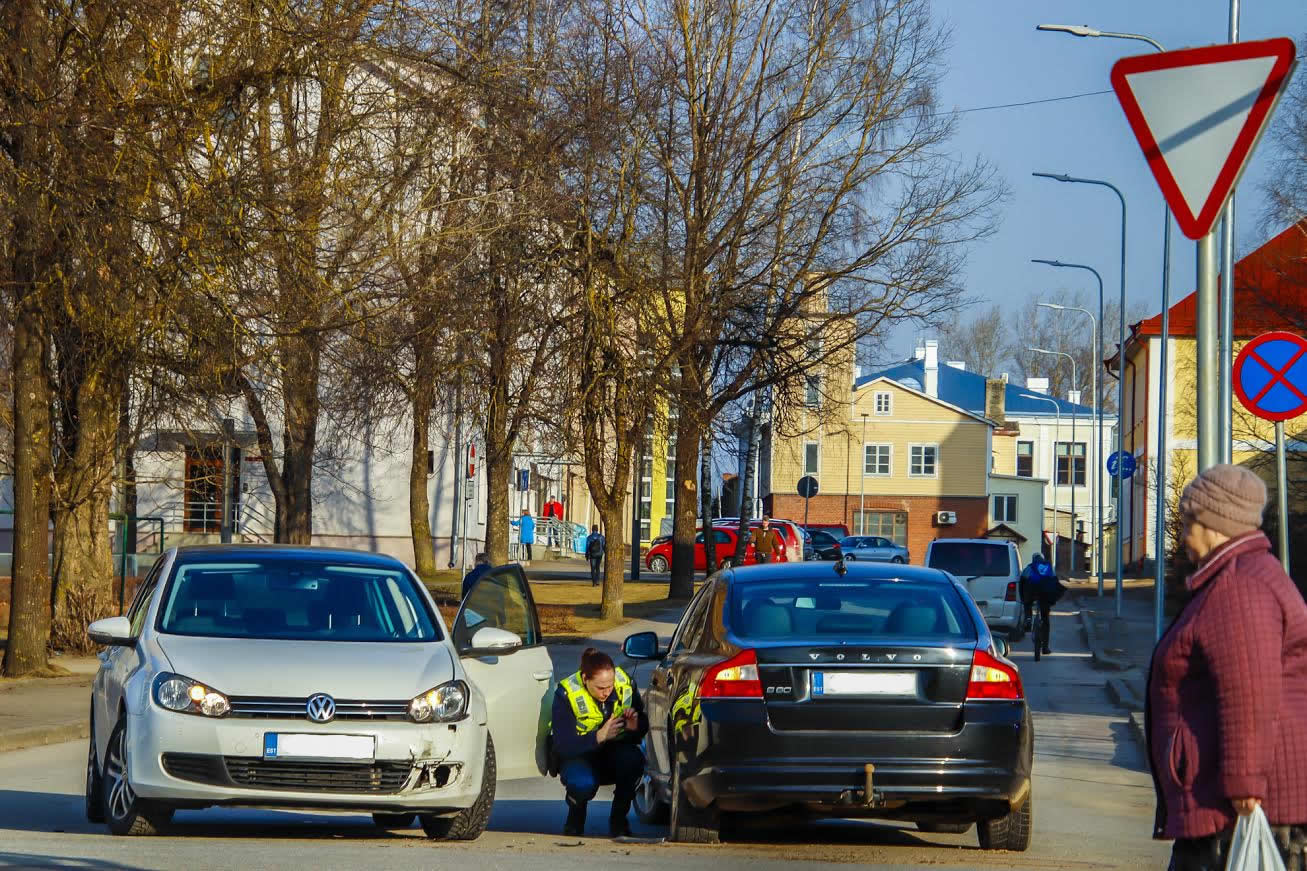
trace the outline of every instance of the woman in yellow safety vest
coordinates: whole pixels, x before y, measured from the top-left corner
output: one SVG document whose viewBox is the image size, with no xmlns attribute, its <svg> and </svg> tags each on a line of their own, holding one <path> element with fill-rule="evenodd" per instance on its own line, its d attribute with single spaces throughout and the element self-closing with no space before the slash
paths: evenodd
<svg viewBox="0 0 1307 871">
<path fill-rule="evenodd" d="M 614 838 L 630 834 L 627 816 L 637 786 L 644 770 L 644 757 L 638 745 L 649 727 L 643 704 L 634 683 L 622 669 L 616 667 L 609 655 L 588 647 L 581 656 L 580 670 L 559 683 L 552 706 L 552 746 L 559 759 L 559 773 L 565 787 L 568 811 L 563 834 L 578 836 L 584 833 L 587 804 L 595 795 L 600 785 L 614 784 L 615 792 L 609 819 L 609 835 Z"/>
</svg>

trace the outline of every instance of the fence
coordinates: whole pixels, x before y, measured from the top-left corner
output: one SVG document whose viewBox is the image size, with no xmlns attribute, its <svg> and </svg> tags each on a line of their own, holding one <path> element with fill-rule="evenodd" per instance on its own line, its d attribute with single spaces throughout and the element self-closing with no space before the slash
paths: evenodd
<svg viewBox="0 0 1307 871">
<path fill-rule="evenodd" d="M 535 539 L 533 546 L 533 555 L 537 557 L 549 555 L 564 559 L 581 558 L 584 554 L 584 542 L 588 534 L 585 525 L 551 518 L 536 518 Z M 523 561 L 526 557 L 525 547 L 520 540 L 520 518 L 515 518 L 510 521 L 510 533 L 509 558 Z"/>
</svg>

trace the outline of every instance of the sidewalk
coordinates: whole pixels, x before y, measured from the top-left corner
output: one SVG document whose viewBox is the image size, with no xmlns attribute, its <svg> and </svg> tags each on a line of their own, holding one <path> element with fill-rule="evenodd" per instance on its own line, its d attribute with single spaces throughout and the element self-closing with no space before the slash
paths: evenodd
<svg viewBox="0 0 1307 871">
<path fill-rule="evenodd" d="M 1081 625 L 1096 668 L 1111 672 L 1106 678 L 1106 687 L 1110 695 L 1119 706 L 1130 712 L 1131 725 L 1142 743 L 1143 737 L 1143 712 L 1146 699 L 1146 679 L 1154 644 L 1154 618 L 1153 585 L 1137 583 L 1126 586 L 1123 592 L 1120 619 L 1116 617 L 1113 585 L 1109 582 L 1101 599 L 1096 594 L 1096 587 L 1087 589 L 1072 589 L 1071 597 L 1080 612 Z"/>
<path fill-rule="evenodd" d="M 100 663 L 96 657 L 56 657 L 51 661 L 73 673 L 67 677 L 10 680 L 0 683 L 0 752 L 84 738 L 89 734 L 88 716 L 91 681 Z"/>
</svg>

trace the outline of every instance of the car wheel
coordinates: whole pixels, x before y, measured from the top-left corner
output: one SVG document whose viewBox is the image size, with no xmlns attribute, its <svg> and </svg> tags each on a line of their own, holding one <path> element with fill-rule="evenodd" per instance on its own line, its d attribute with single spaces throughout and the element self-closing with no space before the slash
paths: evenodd
<svg viewBox="0 0 1307 871">
<path fill-rule="evenodd" d="M 668 563 L 665 557 L 657 555 L 650 559 L 649 566 L 651 572 L 660 574 L 668 572 Z"/>
<path fill-rule="evenodd" d="M 724 558 L 720 561 L 719 568 L 720 570 L 724 570 L 732 568 L 734 564 L 733 558 L 728 557 Z"/>
<path fill-rule="evenodd" d="M 496 792 L 496 762 L 492 738 L 488 733 L 483 770 L 481 790 L 473 805 L 450 816 L 419 815 L 419 821 L 427 837 L 434 840 L 476 840 L 487 827 Z"/>
<path fill-rule="evenodd" d="M 410 813 L 373 813 L 372 817 L 374 824 L 378 827 L 384 829 L 403 829 L 411 827 L 416 818 L 416 814 Z"/>
<path fill-rule="evenodd" d="M 844 558 L 846 562 L 847 561 L 856 561 L 857 558 L 855 554 L 846 554 Z"/>
<path fill-rule="evenodd" d="M 973 824 L 969 822 L 951 823 L 953 822 L 935 822 L 917 821 L 916 826 L 920 831 L 928 833 L 951 834 L 963 834 L 970 830 Z"/>
<path fill-rule="evenodd" d="M 680 785 L 680 765 L 670 753 L 668 757 L 673 759 L 673 781 L 671 787 L 671 805 L 669 813 L 669 840 L 673 842 L 707 844 L 715 844 L 720 842 L 720 817 L 715 808 L 699 809 L 694 807 L 683 794 Z"/>
<path fill-rule="evenodd" d="M 899 556 L 894 556 L 891 560 L 892 563 L 897 564 L 903 564 L 904 562 L 903 558 Z"/>
<path fill-rule="evenodd" d="M 1033 795 L 1028 795 L 1025 801 L 1020 808 L 998 818 L 978 821 L 977 830 L 979 844 L 982 849 L 991 850 L 1004 850 L 1020 852 L 1027 850 L 1031 843 L 1033 815 Z"/>
<path fill-rule="evenodd" d="M 90 737 L 88 743 L 88 754 L 85 790 L 85 816 L 88 821 L 94 823 L 101 823 L 105 821 L 104 809 L 103 780 L 96 752 L 93 706 L 90 721 Z"/>
<path fill-rule="evenodd" d="M 670 806 L 662 800 L 658 793 L 657 785 L 647 772 L 642 777 L 637 787 L 633 802 L 633 806 L 638 819 L 647 825 L 665 825 L 669 822 L 670 814 Z"/>
<path fill-rule="evenodd" d="M 103 815 L 113 835 L 155 835 L 172 821 L 173 808 L 137 796 L 131 784 L 126 747 L 126 721 L 125 714 L 114 729 L 108 742 L 101 786 Z"/>
</svg>

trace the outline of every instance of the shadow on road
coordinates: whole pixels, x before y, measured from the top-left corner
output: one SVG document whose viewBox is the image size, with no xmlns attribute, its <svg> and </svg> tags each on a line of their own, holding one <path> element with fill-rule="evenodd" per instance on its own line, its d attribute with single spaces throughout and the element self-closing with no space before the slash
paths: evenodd
<svg viewBox="0 0 1307 871">
<path fill-rule="evenodd" d="M 0 851 L 0 867 L 9 868 L 50 868 L 73 869 L 95 869 L 95 871 L 128 871 L 137 867 L 99 859 L 71 857 L 62 857 L 56 858 L 48 856 Z"/>
</svg>

